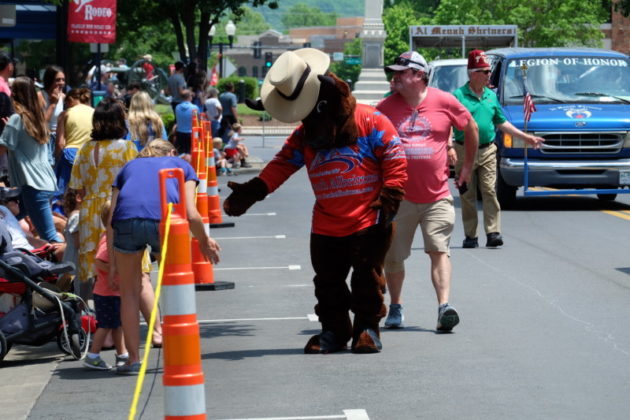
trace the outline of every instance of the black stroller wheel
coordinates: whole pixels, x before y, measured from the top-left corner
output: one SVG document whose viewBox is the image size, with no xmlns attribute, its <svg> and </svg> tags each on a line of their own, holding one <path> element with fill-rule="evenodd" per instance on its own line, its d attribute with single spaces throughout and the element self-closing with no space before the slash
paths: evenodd
<svg viewBox="0 0 630 420">
<path fill-rule="evenodd" d="M 8 347 L 7 340 L 1 330 L 0 333 L 0 362 L 2 362 L 2 361 L 9 350 L 9 345 Z"/>
<path fill-rule="evenodd" d="M 81 329 L 76 333 L 72 333 L 68 332 L 68 336 L 70 343 L 67 342 L 63 329 L 58 332 L 57 339 L 57 343 L 60 350 L 66 354 L 70 355 L 76 360 L 80 360 L 88 345 L 87 335 L 83 329 Z"/>
</svg>

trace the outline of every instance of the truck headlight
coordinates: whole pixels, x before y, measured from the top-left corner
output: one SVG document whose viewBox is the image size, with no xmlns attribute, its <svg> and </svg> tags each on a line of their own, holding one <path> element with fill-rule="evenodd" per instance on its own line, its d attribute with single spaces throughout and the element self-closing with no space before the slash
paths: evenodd
<svg viewBox="0 0 630 420">
<path fill-rule="evenodd" d="M 525 146 L 525 142 L 522 138 L 514 137 L 510 134 L 504 133 L 503 138 L 503 146 L 507 148 L 524 148 Z"/>
</svg>

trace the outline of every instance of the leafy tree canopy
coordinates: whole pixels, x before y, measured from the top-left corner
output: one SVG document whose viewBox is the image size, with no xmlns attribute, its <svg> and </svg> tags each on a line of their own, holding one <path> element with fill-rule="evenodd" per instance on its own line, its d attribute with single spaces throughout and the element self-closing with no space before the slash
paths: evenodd
<svg viewBox="0 0 630 420">
<path fill-rule="evenodd" d="M 434 17 L 435 24 L 516 24 L 519 29 L 519 46 L 540 47 L 563 46 L 569 45 L 600 46 L 603 35 L 599 27 L 608 17 L 608 11 L 602 6 L 601 2 L 585 2 L 581 0 L 541 0 L 527 3 L 520 0 L 441 0 L 440 4 Z"/>
<path fill-rule="evenodd" d="M 175 34 L 176 46 L 180 56 L 184 61 L 197 61 L 204 64 L 207 60 L 208 44 L 208 32 L 211 26 L 216 25 L 220 29 L 219 23 L 223 17 L 231 14 L 236 22 L 247 15 L 247 8 L 241 7 L 249 3 L 252 7 L 267 6 L 271 8 L 277 8 L 278 4 L 276 0 L 161 0 L 157 2 L 153 0 L 126 0 L 118 3 L 118 13 L 119 21 L 123 19 L 129 28 L 137 28 L 137 32 L 146 30 L 146 26 L 153 26 L 161 32 L 171 32 Z M 166 31 L 164 26 L 167 22 L 171 24 Z M 250 15 L 249 18 L 256 19 Z"/>
<path fill-rule="evenodd" d="M 309 6 L 304 3 L 298 3 L 289 9 L 282 17 L 282 23 L 286 29 L 297 27 L 322 26 L 335 26 L 337 15 L 335 12 L 330 13 L 326 13 L 317 8 Z"/>
<path fill-rule="evenodd" d="M 391 0 L 384 13 L 383 19 L 388 36 L 385 42 L 385 62 L 391 62 L 399 54 L 409 48 L 408 26 L 427 24 L 495 24 L 516 24 L 519 29 L 519 46 L 543 47 L 575 45 L 592 46 L 600 46 L 603 35 L 599 28 L 608 18 L 610 9 L 600 2 L 586 2 L 579 0 L 538 0 L 534 2 L 523 2 L 519 0 Z M 446 52 L 435 49 L 428 49 L 420 52 L 429 60 L 438 55 Z M 630 0 L 621 0 L 621 2 L 630 4 Z M 418 13 L 419 9 L 427 13 Z M 457 50 L 456 57 L 461 54 Z"/>
</svg>

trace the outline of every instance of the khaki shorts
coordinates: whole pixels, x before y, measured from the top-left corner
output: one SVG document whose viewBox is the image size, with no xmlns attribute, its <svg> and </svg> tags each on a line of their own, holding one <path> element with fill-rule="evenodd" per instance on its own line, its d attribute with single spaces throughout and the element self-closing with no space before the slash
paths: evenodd
<svg viewBox="0 0 630 420">
<path fill-rule="evenodd" d="M 410 255 L 413 241 L 417 226 L 420 225 L 424 242 L 424 252 L 444 252 L 450 255 L 450 240 L 455 221 L 455 212 L 452 195 L 433 203 L 423 204 L 412 203 L 406 200 L 402 201 L 395 219 L 396 229 L 394 238 L 385 260 L 385 267 L 387 272 L 398 272 L 404 269 L 403 263 Z"/>
</svg>

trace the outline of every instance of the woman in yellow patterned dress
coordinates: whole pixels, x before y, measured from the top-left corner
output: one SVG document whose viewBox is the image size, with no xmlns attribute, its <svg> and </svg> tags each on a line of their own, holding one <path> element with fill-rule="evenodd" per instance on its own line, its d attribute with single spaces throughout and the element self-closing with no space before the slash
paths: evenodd
<svg viewBox="0 0 630 420">
<path fill-rule="evenodd" d="M 111 98 L 104 98 L 95 109 L 93 117 L 93 128 L 91 141 L 83 145 L 77 154 L 72 171 L 69 187 L 80 191 L 83 200 L 80 209 L 79 240 L 79 265 L 78 276 L 81 281 L 86 281 L 95 275 L 94 266 L 96 250 L 101 234 L 105 231 L 100 218 L 100 213 L 104 204 L 111 199 L 113 182 L 120 169 L 129 161 L 135 158 L 138 152 L 133 142 L 122 139 L 127 132 L 124 108 L 120 102 Z"/>
</svg>

